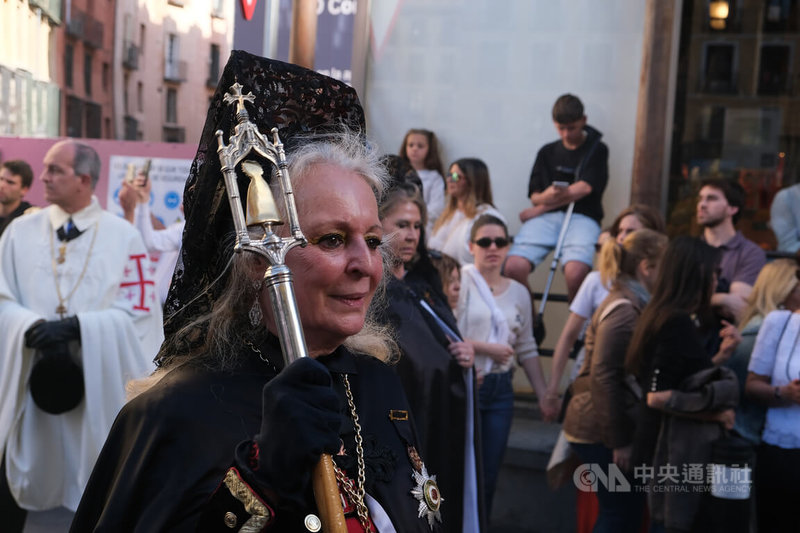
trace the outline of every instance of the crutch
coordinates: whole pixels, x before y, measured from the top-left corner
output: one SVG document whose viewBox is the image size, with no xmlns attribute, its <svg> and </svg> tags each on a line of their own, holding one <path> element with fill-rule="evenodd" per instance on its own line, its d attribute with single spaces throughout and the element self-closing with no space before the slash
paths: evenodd
<svg viewBox="0 0 800 533">
<path fill-rule="evenodd" d="M 551 263 L 550 270 L 539 307 L 537 320 L 542 320 L 542 318 L 556 270 L 561 258 L 563 245 L 573 212 L 575 203 L 574 201 L 568 205 L 560 231 Z"/>
</svg>

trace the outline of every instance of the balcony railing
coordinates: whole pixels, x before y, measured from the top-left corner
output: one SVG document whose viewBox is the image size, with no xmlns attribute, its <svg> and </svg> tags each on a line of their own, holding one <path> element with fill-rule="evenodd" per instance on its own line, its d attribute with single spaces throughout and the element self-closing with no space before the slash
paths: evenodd
<svg viewBox="0 0 800 533">
<path fill-rule="evenodd" d="M 69 18 L 66 22 L 66 33 L 72 37 L 83 38 L 85 30 L 85 20 L 86 18 L 85 13 L 73 7 L 70 14 Z"/>
<path fill-rule="evenodd" d="M 97 49 L 103 48 L 104 27 L 100 21 L 90 16 L 86 16 L 84 26 L 84 42 L 89 45 Z"/>
<path fill-rule="evenodd" d="M 43 14 L 45 15 L 56 25 L 61 23 L 62 10 L 61 8 L 61 0 L 29 0 L 30 8 L 40 8 Z"/>
<path fill-rule="evenodd" d="M 130 70 L 138 70 L 139 52 L 139 47 L 129 41 L 125 41 L 123 45 L 123 67 Z"/>
<path fill-rule="evenodd" d="M 187 77 L 187 62 L 182 60 L 176 61 L 165 61 L 164 79 L 165 81 L 178 83 L 186 81 Z"/>
</svg>

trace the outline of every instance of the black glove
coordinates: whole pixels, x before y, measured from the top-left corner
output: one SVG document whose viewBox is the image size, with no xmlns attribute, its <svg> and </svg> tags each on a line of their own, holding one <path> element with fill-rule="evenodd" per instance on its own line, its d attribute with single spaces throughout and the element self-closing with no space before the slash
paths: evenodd
<svg viewBox="0 0 800 533">
<path fill-rule="evenodd" d="M 64 319 L 51 321 L 39 321 L 29 328 L 25 333 L 25 345 L 30 348 L 39 348 L 49 344 L 65 343 L 71 340 L 80 340 L 80 326 L 76 315 Z"/>
<path fill-rule="evenodd" d="M 302 506 L 309 486 L 312 470 L 323 453 L 334 454 L 340 450 L 341 443 L 339 434 L 342 422 L 340 411 L 340 401 L 333 389 L 331 375 L 323 364 L 309 357 L 295 361 L 264 386 L 261 431 L 254 439 L 259 448 L 257 478 L 276 493 L 282 502 Z"/>
</svg>

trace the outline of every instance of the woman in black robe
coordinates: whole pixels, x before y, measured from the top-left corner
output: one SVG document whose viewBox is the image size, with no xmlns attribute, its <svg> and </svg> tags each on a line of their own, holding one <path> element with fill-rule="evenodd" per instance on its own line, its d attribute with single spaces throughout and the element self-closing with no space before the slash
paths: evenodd
<svg viewBox="0 0 800 533">
<path fill-rule="evenodd" d="M 446 531 L 441 521 L 441 500 L 434 474 L 425 467 L 401 383 L 387 362 L 393 355 L 390 338 L 366 319 L 367 310 L 383 274 L 381 243 L 383 236 L 375 200 L 385 181 L 385 170 L 361 137 L 342 128 L 341 123 L 363 130 L 363 114 L 354 91 L 340 82 L 294 66 L 234 51 L 226 67 L 212 104 L 184 196 L 187 220 L 182 254 L 167 301 L 166 340 L 157 359 L 160 368 L 119 414 L 88 483 L 71 531 L 318 531 L 319 519 L 311 484 L 311 470 L 324 452 L 333 456 L 339 490 L 349 531 Z M 232 217 L 216 154 L 215 131 L 230 135 L 235 124 L 226 104 L 239 101 L 264 135 L 274 124 L 285 141 L 300 224 L 309 244 L 288 251 L 285 262 L 294 275 L 297 305 L 309 355 L 284 367 L 267 290 L 262 282 L 266 263 L 258 254 L 233 254 Z M 237 85 L 256 97 L 222 98 L 229 87 L 235 92 Z M 335 135 L 300 137 L 297 133 L 320 133 L 334 129 Z M 249 117 L 238 111 L 237 128 Z M 246 177 L 238 176 L 240 191 L 247 185 Z"/>
<path fill-rule="evenodd" d="M 462 341 L 453 315 L 446 302 L 439 277 L 429 258 L 424 244 L 425 204 L 419 189 L 402 171 L 402 166 L 387 165 L 397 181 L 382 198 L 379 212 L 391 255 L 392 275 L 387 285 L 386 300 L 382 321 L 393 326 L 402 354 L 396 368 L 406 392 L 428 466 L 437 472 L 437 481 L 448 504 L 442 510 L 444 519 L 452 531 L 478 531 L 482 530 L 483 506 L 478 490 L 479 454 L 479 433 L 476 429 L 473 362 L 475 353 L 471 345 Z"/>
</svg>

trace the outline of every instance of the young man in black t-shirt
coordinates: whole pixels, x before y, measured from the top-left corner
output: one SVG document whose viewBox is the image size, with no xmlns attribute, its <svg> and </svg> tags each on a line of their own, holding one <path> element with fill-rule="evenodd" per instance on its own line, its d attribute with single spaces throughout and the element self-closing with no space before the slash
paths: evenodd
<svg viewBox="0 0 800 533">
<path fill-rule="evenodd" d="M 560 96 L 553 108 L 553 119 L 561 140 L 547 144 L 539 150 L 530 177 L 528 192 L 532 206 L 519 213 L 523 224 L 515 239 L 505 264 L 505 274 L 526 285 L 530 273 L 556 246 L 568 205 L 575 201 L 574 209 L 563 244 L 561 257 L 570 302 L 572 300 L 586 275 L 591 270 L 595 243 L 600 232 L 600 223 L 603 217 L 602 196 L 608 180 L 608 148 L 599 139 L 601 134 L 587 125 L 582 103 L 575 95 L 567 94 Z"/>
</svg>

